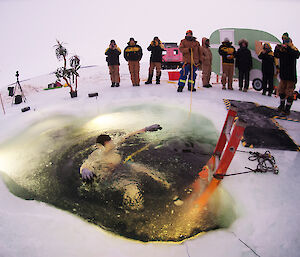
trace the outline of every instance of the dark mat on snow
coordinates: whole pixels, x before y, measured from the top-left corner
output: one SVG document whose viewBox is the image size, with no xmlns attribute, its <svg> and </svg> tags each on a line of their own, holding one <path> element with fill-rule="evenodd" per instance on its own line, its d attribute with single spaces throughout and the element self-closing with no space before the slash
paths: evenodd
<svg viewBox="0 0 300 257">
<path fill-rule="evenodd" d="M 300 112 L 295 111 L 291 111 L 291 113 L 288 117 L 284 117 L 280 116 L 276 109 L 250 102 L 232 100 L 224 99 L 224 102 L 228 110 L 230 105 L 235 105 L 238 109 L 238 117 L 245 121 L 247 124 L 242 141 L 243 145 L 247 147 L 264 148 L 283 150 L 299 151 L 300 149 L 299 147 L 287 133 L 276 121 L 277 118 L 298 122 L 300 121 Z"/>
</svg>

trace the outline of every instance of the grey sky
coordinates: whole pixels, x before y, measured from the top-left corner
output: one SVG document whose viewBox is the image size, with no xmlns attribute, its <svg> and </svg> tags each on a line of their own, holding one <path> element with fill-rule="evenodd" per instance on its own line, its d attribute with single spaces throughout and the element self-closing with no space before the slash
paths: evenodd
<svg viewBox="0 0 300 257">
<path fill-rule="evenodd" d="M 81 0 L 54 0 L 50 1 L 26 0 L 0 0 L 0 33 L 1 37 L 0 46 L 0 88 L 15 81 L 14 72 L 18 69 L 23 79 L 54 71 L 60 64 L 56 59 L 53 47 L 58 39 L 66 43 L 70 54 L 77 54 L 81 57 L 83 65 L 98 64 L 105 64 L 104 52 L 110 40 L 115 39 L 122 51 L 130 37 L 134 37 L 144 50 L 143 62 L 148 62 L 149 57 L 146 48 L 153 37 L 157 35 L 164 41 L 173 41 L 178 42 L 184 37 L 186 29 L 192 29 L 196 37 L 200 39 L 204 36 L 209 37 L 212 32 L 220 28 L 231 27 L 257 29 L 267 31 L 280 39 L 283 32 L 288 31 L 296 46 L 300 49 L 300 36 L 298 32 L 298 18 L 300 7 L 299 1 L 283 1 L 257 0 L 245 2 L 233 0 L 227 2 L 221 1 L 193 1 L 164 0 L 140 1 L 136 0 L 126 1 L 117 0 L 113 1 Z M 123 57 L 120 65 L 124 64 Z"/>
</svg>

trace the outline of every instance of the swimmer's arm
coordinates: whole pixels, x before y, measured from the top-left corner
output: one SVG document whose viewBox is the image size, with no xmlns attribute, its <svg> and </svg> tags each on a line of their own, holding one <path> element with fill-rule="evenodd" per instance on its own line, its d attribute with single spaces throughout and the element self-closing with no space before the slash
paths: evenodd
<svg viewBox="0 0 300 257">
<path fill-rule="evenodd" d="M 122 143 L 132 136 L 139 134 L 144 133 L 146 132 L 146 128 L 144 128 L 133 132 L 126 135 L 122 138 L 121 138 L 119 142 L 120 144 Z"/>
<path fill-rule="evenodd" d="M 153 124 L 155 125 L 148 126 L 144 128 L 133 132 L 126 135 L 118 140 L 118 142 L 110 143 L 104 148 L 106 148 L 105 151 L 107 152 L 112 150 L 121 144 L 125 141 L 132 136 L 143 133 L 148 132 L 148 131 L 151 132 L 159 130 L 163 129 L 162 128 L 159 124 Z"/>
<path fill-rule="evenodd" d="M 100 156 L 99 155 L 100 150 L 98 149 L 91 153 L 81 166 L 80 171 L 81 174 L 83 169 L 88 169 L 93 172 L 94 170 L 93 163 L 98 160 L 99 160 Z"/>
</svg>

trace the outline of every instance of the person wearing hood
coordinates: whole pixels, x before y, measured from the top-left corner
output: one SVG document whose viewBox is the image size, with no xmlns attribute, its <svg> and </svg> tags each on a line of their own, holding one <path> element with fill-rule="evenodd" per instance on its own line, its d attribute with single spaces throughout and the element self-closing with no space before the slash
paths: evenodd
<svg viewBox="0 0 300 257">
<path fill-rule="evenodd" d="M 156 36 L 150 44 L 148 48 L 146 49 L 149 51 L 151 51 L 150 61 L 150 65 L 149 69 L 148 80 L 144 83 L 147 84 L 152 84 L 152 80 L 154 72 L 154 69 L 156 69 L 156 84 L 160 84 L 161 70 L 162 57 L 162 53 L 164 49 L 164 46 L 157 36 Z"/>
<path fill-rule="evenodd" d="M 228 88 L 229 90 L 233 90 L 232 83 L 233 83 L 234 63 L 234 59 L 236 51 L 234 47 L 232 46 L 232 42 L 230 42 L 228 38 L 225 38 L 218 50 L 219 53 L 222 57 L 222 76 L 221 80 L 222 86 L 223 84 L 222 89 L 226 90 L 226 84 L 228 79 Z"/>
<path fill-rule="evenodd" d="M 183 55 L 183 61 L 184 63 L 180 72 L 180 77 L 178 83 L 178 87 L 177 92 L 182 92 L 186 82 L 187 78 L 188 77 L 189 77 L 188 82 L 188 90 L 191 91 L 196 91 L 195 86 L 196 72 L 197 66 L 198 68 L 201 62 L 201 54 L 202 52 L 201 47 L 199 43 L 193 35 L 193 33 L 190 29 L 186 33 L 185 39 L 181 40 L 179 48 Z"/>
<path fill-rule="evenodd" d="M 201 57 L 202 63 L 202 79 L 203 87 L 208 88 L 212 87 L 210 83 L 211 72 L 212 68 L 212 53 L 210 49 L 210 43 L 208 38 L 204 37 L 202 39 L 202 59 Z"/>
<path fill-rule="evenodd" d="M 282 36 L 283 44 L 278 44 L 275 48 L 274 52 L 274 56 L 279 59 L 279 75 L 281 80 L 278 87 L 278 91 L 280 99 L 280 104 L 277 110 L 284 113 L 282 114 L 289 115 L 291 107 L 293 103 L 293 95 L 297 81 L 297 75 L 296 68 L 297 60 L 300 54 L 298 49 L 294 46 L 290 37 L 288 33 L 284 33 Z"/>
<path fill-rule="evenodd" d="M 274 83 L 275 65 L 275 61 L 274 54 L 272 50 L 271 46 L 268 42 L 263 45 L 263 48 L 260 53 L 259 52 L 258 58 L 262 60 L 262 70 L 263 76 L 262 80 L 263 86 L 263 91 L 262 95 L 266 95 L 267 91 L 268 92 L 268 96 L 271 96 L 274 88 Z"/>
<path fill-rule="evenodd" d="M 120 64 L 119 59 L 119 55 L 121 54 L 121 50 L 120 49 L 116 44 L 115 40 L 111 40 L 110 43 L 109 47 L 106 49 L 105 54 L 106 56 L 107 54 L 106 60 L 108 64 L 110 77 L 111 79 L 112 84 L 111 87 L 119 87 L 120 85 L 120 79 L 119 68 Z"/>
<path fill-rule="evenodd" d="M 248 41 L 245 39 L 240 39 L 238 43 L 240 47 L 237 51 L 235 56 L 236 58 L 236 67 L 238 68 L 239 76 L 239 90 L 245 92 L 247 92 L 249 85 L 250 70 L 252 69 L 252 58 L 250 50 L 248 48 Z"/>
<path fill-rule="evenodd" d="M 124 57 L 125 59 L 128 63 L 129 69 L 131 76 L 132 85 L 135 86 L 140 86 L 140 79 L 139 75 L 140 67 L 140 63 L 139 63 L 141 59 L 143 54 L 142 49 L 138 44 L 137 46 L 137 41 L 134 40 L 134 38 L 130 38 L 128 44 L 128 45 L 124 50 Z"/>
</svg>

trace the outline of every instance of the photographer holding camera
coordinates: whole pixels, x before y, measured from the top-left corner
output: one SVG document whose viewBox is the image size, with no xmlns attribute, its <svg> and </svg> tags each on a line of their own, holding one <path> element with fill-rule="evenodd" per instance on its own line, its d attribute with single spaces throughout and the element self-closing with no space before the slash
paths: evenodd
<svg viewBox="0 0 300 257">
<path fill-rule="evenodd" d="M 279 59 L 279 74 L 281 80 L 278 89 L 280 100 L 280 105 L 277 110 L 281 112 L 286 115 L 289 115 L 290 111 L 293 101 L 293 95 L 297 81 L 296 64 L 300 54 L 297 48 L 293 44 L 291 39 L 288 33 L 284 33 L 282 36 L 283 44 L 279 44 L 275 47 L 274 56 Z"/>
<path fill-rule="evenodd" d="M 120 86 L 120 82 L 119 65 L 120 65 L 119 58 L 120 53 L 121 55 L 121 51 L 120 49 L 116 44 L 115 40 L 111 40 L 110 43 L 109 47 L 107 49 L 106 48 L 105 55 L 107 55 L 106 60 L 108 64 L 109 68 L 109 71 L 111 79 L 112 84 L 111 87 L 118 87 Z"/>
<path fill-rule="evenodd" d="M 164 49 L 164 46 L 157 36 L 156 36 L 150 44 L 147 50 L 151 52 L 150 60 L 150 64 L 148 78 L 145 84 L 152 84 L 152 80 L 155 67 L 156 69 L 156 84 L 160 84 L 161 70 L 162 57 L 162 53 Z"/>
</svg>

